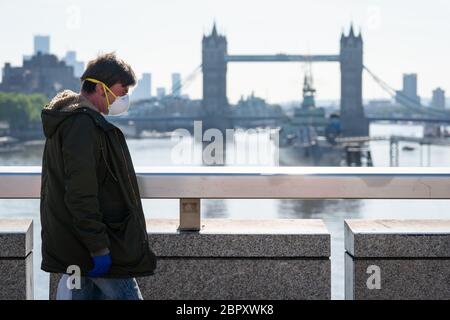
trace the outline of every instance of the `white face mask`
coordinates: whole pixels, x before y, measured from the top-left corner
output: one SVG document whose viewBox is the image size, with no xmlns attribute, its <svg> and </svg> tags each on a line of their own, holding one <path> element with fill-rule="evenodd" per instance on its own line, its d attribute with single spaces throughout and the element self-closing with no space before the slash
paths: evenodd
<svg viewBox="0 0 450 320">
<path fill-rule="evenodd" d="M 110 106 L 109 105 L 108 111 L 109 109 L 108 115 L 118 115 L 128 111 L 128 110 L 130 106 L 130 102 L 129 95 L 127 94 L 123 96 L 118 96 Z"/>
<path fill-rule="evenodd" d="M 128 110 L 130 106 L 130 102 L 129 95 L 127 94 L 123 96 L 117 96 L 106 84 L 101 81 L 91 78 L 86 78 L 85 80 L 95 83 L 101 84 L 103 87 L 105 93 L 105 97 L 108 105 L 108 115 L 118 115 L 128 111 Z M 115 97 L 115 101 L 111 104 L 109 102 L 107 91 L 108 91 Z"/>
</svg>

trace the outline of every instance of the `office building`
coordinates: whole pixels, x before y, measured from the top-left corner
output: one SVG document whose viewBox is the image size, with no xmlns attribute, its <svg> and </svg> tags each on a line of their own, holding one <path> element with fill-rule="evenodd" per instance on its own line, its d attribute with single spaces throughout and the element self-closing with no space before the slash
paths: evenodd
<svg viewBox="0 0 450 320">
<path fill-rule="evenodd" d="M 181 95 L 181 75 L 178 73 L 173 73 L 172 76 L 172 95 L 178 97 L 182 96 Z"/>
<path fill-rule="evenodd" d="M 446 102 L 445 91 L 439 87 L 432 91 L 432 98 L 431 105 L 432 107 L 444 109 L 446 106 Z"/>
<path fill-rule="evenodd" d="M 135 88 L 132 93 L 131 98 L 133 101 L 150 99 L 151 97 L 151 73 L 143 73 L 141 78 L 138 82 Z"/>
<path fill-rule="evenodd" d="M 34 37 L 34 55 L 38 54 L 39 51 L 42 54 L 50 54 L 50 36 L 36 35 Z"/>
</svg>

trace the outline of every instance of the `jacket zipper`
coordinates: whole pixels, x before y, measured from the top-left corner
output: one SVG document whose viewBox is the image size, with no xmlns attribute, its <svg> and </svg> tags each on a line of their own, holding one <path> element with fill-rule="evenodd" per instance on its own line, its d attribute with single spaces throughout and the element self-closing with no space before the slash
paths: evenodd
<svg viewBox="0 0 450 320">
<path fill-rule="evenodd" d="M 132 191 L 134 199 L 136 205 L 138 205 L 138 203 L 134 188 L 132 182 L 131 177 L 130 177 L 128 168 L 127 161 L 125 157 L 125 155 L 122 146 L 120 142 L 120 139 L 118 135 L 117 131 L 115 131 L 116 136 L 119 141 L 119 143 L 120 147 L 124 162 L 126 168 L 127 174 Z"/>
<path fill-rule="evenodd" d="M 118 182 L 118 180 L 116 176 L 115 176 L 106 159 L 106 157 L 104 153 L 103 145 L 100 139 L 100 146 L 102 157 L 104 160 L 105 164 L 107 168 L 107 169 L 112 176 L 115 181 Z"/>
</svg>

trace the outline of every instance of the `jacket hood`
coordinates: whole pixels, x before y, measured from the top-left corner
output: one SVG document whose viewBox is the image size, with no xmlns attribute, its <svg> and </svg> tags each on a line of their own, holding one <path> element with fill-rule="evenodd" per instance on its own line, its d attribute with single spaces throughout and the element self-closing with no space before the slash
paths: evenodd
<svg viewBox="0 0 450 320">
<path fill-rule="evenodd" d="M 70 90 L 64 90 L 56 95 L 42 111 L 41 116 L 44 134 L 46 138 L 50 138 L 54 134 L 61 123 L 69 117 L 81 111 L 87 111 L 99 121 L 101 117 L 105 123 L 106 121 L 100 113 L 90 101 L 81 95 Z"/>
</svg>

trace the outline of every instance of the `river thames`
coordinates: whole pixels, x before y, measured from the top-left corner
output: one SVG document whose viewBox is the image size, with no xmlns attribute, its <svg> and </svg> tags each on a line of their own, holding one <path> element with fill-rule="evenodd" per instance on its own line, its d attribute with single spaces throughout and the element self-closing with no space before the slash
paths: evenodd
<svg viewBox="0 0 450 320">
<path fill-rule="evenodd" d="M 202 217 L 208 218 L 253 219 L 298 218 L 323 219 L 332 235 L 332 299 L 344 299 L 344 240 L 343 221 L 347 218 L 450 218 L 450 200 L 284 200 L 270 199 L 252 200 L 233 199 L 225 200 L 212 200 L 202 200 Z M 48 275 L 40 270 L 40 243 L 39 200 L 14 200 L 0 199 L 0 218 L 34 218 L 34 259 L 35 299 L 48 299 Z M 135 167 L 142 166 L 164 166 L 181 165 L 174 160 L 173 151 L 176 141 L 172 141 L 170 137 L 162 138 L 127 139 L 128 144 Z M 0 153 L 0 166 L 28 165 L 41 166 L 42 145 L 37 144 L 22 151 L 8 154 Z M 147 200 L 142 200 L 146 218 L 178 218 L 178 200 Z M 374 136 L 394 134 L 417 137 L 422 137 L 423 127 L 415 125 L 371 124 L 370 135 Z M 400 166 L 420 166 L 420 146 L 409 143 L 400 143 Z M 373 141 L 370 145 L 374 166 L 378 167 L 389 166 L 389 141 Z M 431 166 L 450 166 L 450 147 L 432 146 L 430 150 Z M 265 152 L 264 165 L 275 165 L 279 162 L 274 158 L 278 152 Z M 424 165 L 428 165 L 427 147 L 423 148 Z M 402 145 L 414 146 L 414 150 L 402 151 Z M 194 161 L 191 165 L 202 165 Z"/>
</svg>

